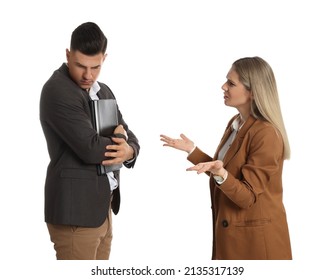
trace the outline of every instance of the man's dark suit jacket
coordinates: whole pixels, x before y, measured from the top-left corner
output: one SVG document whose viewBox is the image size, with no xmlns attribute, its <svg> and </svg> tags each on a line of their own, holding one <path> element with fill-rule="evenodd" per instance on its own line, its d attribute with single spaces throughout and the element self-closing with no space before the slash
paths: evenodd
<svg viewBox="0 0 334 280">
<path fill-rule="evenodd" d="M 70 78 L 67 65 L 63 64 L 50 78 L 42 88 L 40 103 L 40 119 L 46 140 L 50 159 L 47 171 L 45 186 L 45 219 L 46 223 L 94 227 L 99 227 L 107 217 L 110 204 L 111 191 L 107 175 L 98 176 L 96 165 L 101 163 L 105 158 L 106 146 L 113 143 L 111 138 L 98 136 L 92 125 L 89 103 L 90 99 L 88 92 L 82 89 Z M 134 150 L 134 159 L 129 163 L 123 163 L 128 168 L 133 167 L 140 149 L 138 141 L 123 119 L 121 112 L 118 110 L 119 121 L 124 127 L 128 135 L 128 143 Z M 100 99 L 116 99 L 111 90 L 104 83 L 99 83 L 101 88 L 98 94 Z M 119 187 L 113 191 L 112 209 L 115 214 L 119 212 L 120 202 L 120 192 Z M 120 184 L 120 172 L 115 170 L 114 175 Z"/>
</svg>

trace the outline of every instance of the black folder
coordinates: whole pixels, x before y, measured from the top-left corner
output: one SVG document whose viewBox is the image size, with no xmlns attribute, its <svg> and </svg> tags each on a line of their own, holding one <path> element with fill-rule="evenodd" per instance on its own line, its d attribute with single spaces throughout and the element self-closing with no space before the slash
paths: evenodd
<svg viewBox="0 0 334 280">
<path fill-rule="evenodd" d="M 90 104 L 92 119 L 92 123 L 94 128 L 100 136 L 109 137 L 113 137 L 114 129 L 118 126 L 119 122 L 118 121 L 118 117 L 117 104 L 115 99 L 100 99 L 98 100 L 91 100 Z M 107 166 L 102 165 L 98 163 L 97 168 L 98 175 L 102 175 L 107 173 L 113 171 L 119 170 L 122 166 L 122 164 L 118 164 Z"/>
</svg>

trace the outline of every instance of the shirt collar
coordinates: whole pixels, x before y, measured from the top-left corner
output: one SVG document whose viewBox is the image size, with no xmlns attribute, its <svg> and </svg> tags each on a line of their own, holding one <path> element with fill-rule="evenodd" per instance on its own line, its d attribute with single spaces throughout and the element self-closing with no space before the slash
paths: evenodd
<svg viewBox="0 0 334 280">
<path fill-rule="evenodd" d="M 89 94 L 92 99 L 96 98 L 97 97 L 97 93 L 100 91 L 100 87 L 97 81 L 95 81 L 91 87 L 89 91 Z"/>
<path fill-rule="evenodd" d="M 234 122 L 233 120 L 231 127 L 232 125 L 232 130 L 233 130 L 237 131 L 241 129 L 241 128 L 244 124 L 246 122 L 242 122 L 241 126 L 240 123 L 241 117 L 240 115 L 236 118 L 235 118 Z"/>
<path fill-rule="evenodd" d="M 232 125 L 232 129 L 236 131 L 238 131 L 239 127 L 239 118 L 237 118 L 233 121 Z"/>
</svg>

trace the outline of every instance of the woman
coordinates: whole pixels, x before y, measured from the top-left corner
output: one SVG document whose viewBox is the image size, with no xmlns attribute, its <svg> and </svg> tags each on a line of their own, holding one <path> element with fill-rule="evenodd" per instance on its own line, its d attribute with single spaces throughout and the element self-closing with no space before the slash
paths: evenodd
<svg viewBox="0 0 334 280">
<path fill-rule="evenodd" d="M 164 135 L 160 135 L 165 146 L 172 147 L 189 153 L 187 159 L 196 165 L 187 169 L 189 171 L 197 171 L 198 174 L 205 173 L 210 176 L 210 189 L 213 217 L 213 246 L 212 259 L 236 260 L 241 259 L 292 259 L 290 241 L 286 215 L 282 199 L 282 172 L 284 160 L 290 158 L 290 151 L 288 139 L 281 113 L 275 77 L 271 68 L 266 61 L 258 57 L 253 57 L 236 60 L 227 75 L 227 80 L 223 87 L 225 105 L 234 107 L 240 112 L 230 120 L 221 141 L 213 158 L 201 151 L 192 141 L 182 134 L 180 139 L 174 139 Z"/>
</svg>

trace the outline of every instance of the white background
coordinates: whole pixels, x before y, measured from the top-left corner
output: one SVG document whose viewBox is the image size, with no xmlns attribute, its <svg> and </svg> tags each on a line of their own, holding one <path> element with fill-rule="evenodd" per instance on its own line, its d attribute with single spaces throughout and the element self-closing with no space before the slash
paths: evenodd
<svg viewBox="0 0 334 280">
<path fill-rule="evenodd" d="M 211 265 L 243 265 L 247 268 L 243 279 L 256 279 L 308 276 L 318 277 L 330 275 L 333 256 L 333 186 L 332 173 L 333 150 L 331 141 L 333 88 L 333 16 L 329 1 L 289 1 L 159 0 L 29 1 L 19 0 L 1 4 L 0 33 L 2 106 L 1 111 L 1 217 L 1 274 L 8 274 L 7 279 L 24 279 L 42 273 L 50 279 L 69 276 L 91 279 L 89 270 L 97 265 L 125 268 L 133 266 L 172 267 L 180 269 L 186 266 Z M 133 170 L 122 169 L 122 200 L 120 214 L 113 217 L 114 235 L 110 262 L 57 262 L 44 221 L 44 181 L 48 158 L 45 140 L 39 122 L 39 99 L 42 86 L 50 76 L 65 60 L 65 49 L 69 47 L 71 31 L 85 21 L 95 21 L 109 38 L 108 56 L 99 79 L 109 85 L 116 95 L 123 116 L 140 141 L 141 153 Z M 224 107 L 221 86 L 232 63 L 238 58 L 257 55 L 267 60 L 275 72 L 285 121 L 291 142 L 292 158 L 285 163 L 283 178 L 284 186 L 284 201 L 288 217 L 294 260 L 290 262 L 211 262 L 211 217 L 207 176 L 184 171 L 192 164 L 186 161 L 186 153 L 162 147 L 159 135 L 163 133 L 176 138 L 182 131 L 207 153 L 213 155 L 228 120 L 236 113 L 235 109 Z"/>
</svg>

